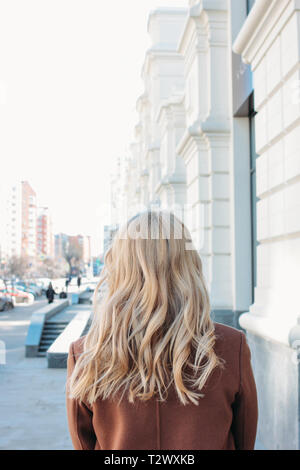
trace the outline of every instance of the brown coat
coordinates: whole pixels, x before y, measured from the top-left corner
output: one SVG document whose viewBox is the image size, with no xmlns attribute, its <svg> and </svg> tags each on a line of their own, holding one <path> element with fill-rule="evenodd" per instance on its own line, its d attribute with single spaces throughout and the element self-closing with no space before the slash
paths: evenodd
<svg viewBox="0 0 300 470">
<path fill-rule="evenodd" d="M 74 448 L 80 450 L 136 450 L 140 449 L 151 450 L 157 449 L 172 450 L 211 450 L 254 449 L 258 416 L 256 388 L 250 361 L 250 351 L 244 333 L 236 329 L 215 323 L 216 339 L 215 352 L 226 361 L 224 370 L 217 369 L 212 373 L 204 389 L 205 397 L 201 398 L 198 406 L 191 404 L 183 406 L 178 400 L 174 391 L 170 393 L 166 402 L 159 402 L 154 399 L 148 401 L 131 404 L 125 399 L 120 404 L 107 400 L 97 400 L 91 408 L 67 397 L 67 411 L 69 428 Z M 82 352 L 82 338 L 71 344 L 68 360 L 68 377 L 73 370 L 76 358 Z"/>
</svg>

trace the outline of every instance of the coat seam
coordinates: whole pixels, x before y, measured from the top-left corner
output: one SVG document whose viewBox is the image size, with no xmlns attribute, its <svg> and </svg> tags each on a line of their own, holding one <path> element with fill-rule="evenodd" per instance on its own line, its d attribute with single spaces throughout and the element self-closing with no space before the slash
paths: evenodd
<svg viewBox="0 0 300 470">
<path fill-rule="evenodd" d="M 157 399 L 156 401 L 156 440 L 157 450 L 160 450 L 161 446 L 160 437 L 160 418 L 159 407 L 159 403 Z"/>
<path fill-rule="evenodd" d="M 239 394 L 241 394 L 242 390 L 242 382 L 243 378 L 242 371 L 242 363 L 243 349 L 244 337 L 242 332 L 241 337 L 240 356 L 240 381 Z M 243 448 L 244 448 L 244 444 L 245 428 L 245 408 L 243 405 L 242 414 L 242 433 L 241 440 Z"/>
<path fill-rule="evenodd" d="M 241 332 L 240 350 L 239 353 L 239 388 L 238 393 L 240 394 L 242 386 L 242 353 L 243 335 Z"/>
</svg>

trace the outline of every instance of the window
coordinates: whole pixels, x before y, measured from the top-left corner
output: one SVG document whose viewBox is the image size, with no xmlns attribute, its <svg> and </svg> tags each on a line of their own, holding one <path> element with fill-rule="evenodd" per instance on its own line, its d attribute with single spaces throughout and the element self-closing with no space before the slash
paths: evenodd
<svg viewBox="0 0 300 470">
<path fill-rule="evenodd" d="M 249 99 L 249 114 L 250 136 L 250 176 L 251 198 L 251 229 L 252 251 L 252 302 L 254 302 L 254 291 L 257 281 L 257 244 L 258 246 L 257 237 L 257 212 L 256 207 L 257 203 L 256 186 L 256 162 L 257 156 L 256 152 L 255 135 L 255 116 L 256 114 L 254 100 L 254 94 L 253 92 Z"/>
</svg>

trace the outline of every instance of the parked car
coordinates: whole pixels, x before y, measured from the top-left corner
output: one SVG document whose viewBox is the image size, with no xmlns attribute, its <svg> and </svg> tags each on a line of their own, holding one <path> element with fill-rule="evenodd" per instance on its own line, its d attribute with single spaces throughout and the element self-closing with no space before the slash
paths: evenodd
<svg viewBox="0 0 300 470">
<path fill-rule="evenodd" d="M 15 287 L 12 287 L 8 285 L 6 288 L 1 288 L 0 291 L 0 297 L 6 297 L 9 303 L 10 303 L 14 306 L 18 304 L 32 304 L 34 301 L 34 296 L 31 294 Z"/>
<path fill-rule="evenodd" d="M 32 282 L 31 280 L 28 285 L 30 289 L 34 290 L 37 294 L 39 296 L 41 296 L 43 292 L 42 291 L 41 285 L 40 287 L 36 282 Z"/>
<path fill-rule="evenodd" d="M 6 311 L 13 308 L 14 306 L 13 302 L 11 297 L 6 295 L 2 295 L 0 292 L 0 311 Z"/>
<path fill-rule="evenodd" d="M 28 293 L 32 294 L 36 300 L 37 296 L 38 297 L 37 289 L 30 287 L 23 281 L 19 281 L 15 283 L 15 286 L 16 288 Z"/>
<path fill-rule="evenodd" d="M 20 288 L 20 289 L 15 288 L 17 287 L 8 287 L 4 290 L 2 289 L 0 290 L 0 294 L 4 295 L 9 298 L 10 298 L 14 306 L 16 305 L 23 304 L 27 305 L 28 304 L 32 304 L 34 301 L 34 296 L 30 293 L 26 292 Z"/>
</svg>

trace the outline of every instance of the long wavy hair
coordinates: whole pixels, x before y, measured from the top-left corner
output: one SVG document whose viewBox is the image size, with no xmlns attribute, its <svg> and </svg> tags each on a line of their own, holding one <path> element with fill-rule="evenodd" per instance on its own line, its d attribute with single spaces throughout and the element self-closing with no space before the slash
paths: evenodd
<svg viewBox="0 0 300 470">
<path fill-rule="evenodd" d="M 116 235 L 105 257 L 105 262 L 99 283 L 94 294 L 94 314 L 91 327 L 84 341 L 83 352 L 79 357 L 69 381 L 69 396 L 92 405 L 98 398 L 105 399 L 122 398 L 126 395 L 131 404 L 137 399 L 145 401 L 155 397 L 163 402 L 167 397 L 169 388 L 173 385 L 182 404 L 192 403 L 196 404 L 203 395 L 202 390 L 213 370 L 221 363 L 214 350 L 215 339 L 214 325 L 210 317 L 210 303 L 203 276 L 201 259 L 193 246 L 188 230 L 173 214 L 161 211 L 140 213 L 131 219 Z"/>
</svg>

